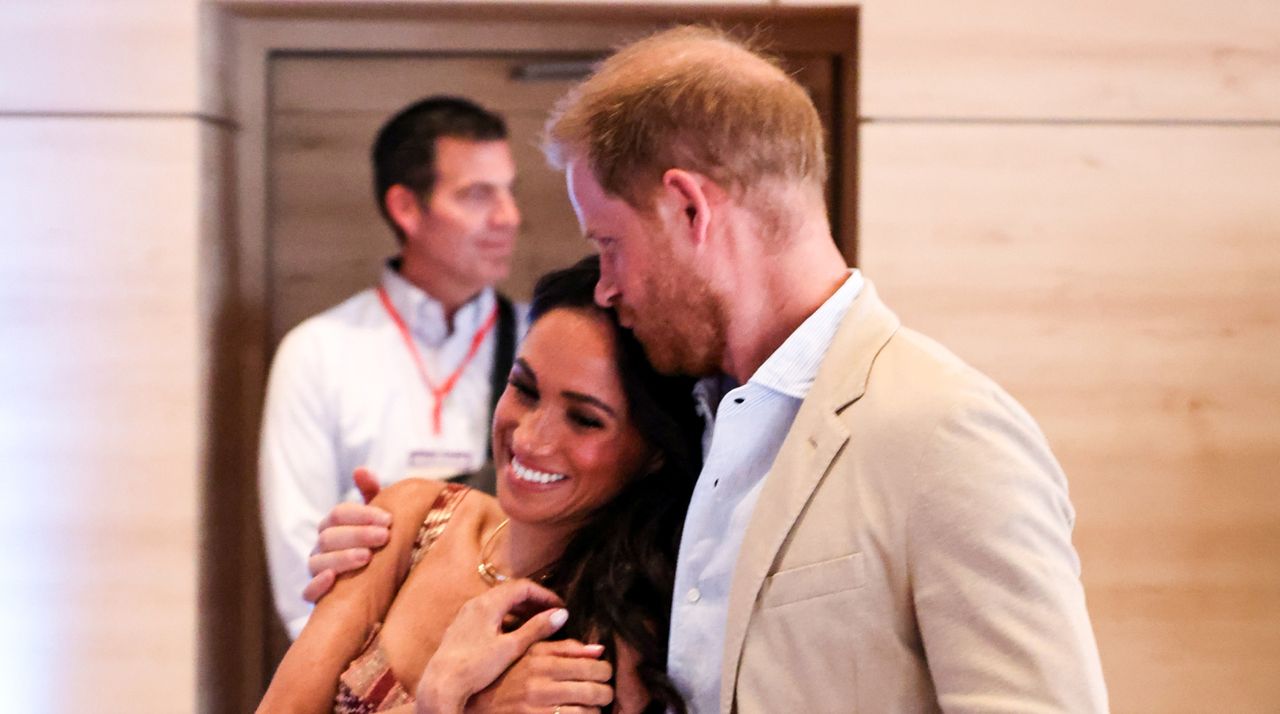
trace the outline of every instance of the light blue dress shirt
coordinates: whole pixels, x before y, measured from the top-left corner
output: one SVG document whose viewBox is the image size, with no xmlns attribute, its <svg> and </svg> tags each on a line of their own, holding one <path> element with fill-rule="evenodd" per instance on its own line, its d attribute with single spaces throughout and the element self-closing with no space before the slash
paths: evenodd
<svg viewBox="0 0 1280 714">
<path fill-rule="evenodd" d="M 675 579 L 668 659 L 668 671 L 693 714 L 712 714 L 719 711 L 719 694 L 729 591 L 741 544 L 765 477 L 813 383 L 821 363 L 848 308 L 864 286 L 861 272 L 852 269 L 847 280 L 762 364 L 745 385 L 736 386 L 731 378 L 717 377 L 700 380 L 694 392 L 707 425 L 703 440 L 704 466 L 695 487 L 685 521 Z"/>
</svg>

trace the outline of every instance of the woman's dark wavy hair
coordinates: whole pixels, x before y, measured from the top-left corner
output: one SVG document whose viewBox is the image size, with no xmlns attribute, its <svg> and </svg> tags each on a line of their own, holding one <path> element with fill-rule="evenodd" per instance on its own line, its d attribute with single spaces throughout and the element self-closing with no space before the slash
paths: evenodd
<svg viewBox="0 0 1280 714">
<path fill-rule="evenodd" d="M 592 296 L 599 276 L 599 257 L 591 256 L 570 267 L 547 274 L 535 286 L 530 311 L 531 322 L 556 309 L 583 310 L 603 315 L 612 328 L 629 417 L 648 444 L 659 452 L 662 461 L 654 471 L 636 477 L 613 500 L 599 508 L 573 536 L 560 559 L 550 566 L 544 584 L 563 598 L 571 618 L 556 636 L 603 644 L 606 658 L 617 668 L 615 638 L 626 643 L 638 654 L 638 675 L 653 699 L 644 712 L 688 711 L 665 669 L 676 558 L 685 515 L 701 463 L 702 420 L 695 412 L 691 378 L 661 376 L 653 368 L 633 334 L 619 324 L 613 311 L 597 307 Z"/>
</svg>

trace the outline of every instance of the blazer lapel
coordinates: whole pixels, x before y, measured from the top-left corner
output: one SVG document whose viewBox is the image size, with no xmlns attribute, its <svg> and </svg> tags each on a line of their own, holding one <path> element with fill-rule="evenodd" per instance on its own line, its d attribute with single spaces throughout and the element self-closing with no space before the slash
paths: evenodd
<svg viewBox="0 0 1280 714">
<path fill-rule="evenodd" d="M 729 597 L 719 709 L 725 714 L 732 710 L 734 691 L 747 628 L 757 598 L 785 540 L 825 474 L 851 436 L 837 415 L 863 395 L 873 360 L 899 326 L 898 318 L 879 301 L 871 281 L 867 281 L 846 314 L 822 363 L 814 383 L 769 470 L 743 540 L 733 576 Z"/>
</svg>

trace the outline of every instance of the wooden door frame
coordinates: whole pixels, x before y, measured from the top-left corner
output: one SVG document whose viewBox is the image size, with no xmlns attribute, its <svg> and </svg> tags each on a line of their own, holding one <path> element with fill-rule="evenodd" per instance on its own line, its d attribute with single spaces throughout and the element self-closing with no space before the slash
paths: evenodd
<svg viewBox="0 0 1280 714">
<path fill-rule="evenodd" d="M 725 25 L 769 23 L 772 47 L 779 52 L 829 53 L 837 57 L 835 117 L 829 150 L 839 198 L 832 211 L 841 249 L 852 265 L 856 258 L 857 73 L 858 7 L 780 7 L 769 5 L 564 4 L 533 2 L 370 2 L 366 0 L 216 0 L 205 7 L 205 25 L 214 59 L 204 77 L 231 133 L 230 145 L 217 144 L 206 159 L 213 165 L 215 209 L 225 211 L 219 236 L 213 236 L 218 263 L 204 268 L 221 274 L 206 277 L 223 290 L 222 313 L 214 322 L 235 325 L 213 341 L 216 349 L 237 356 L 222 360 L 238 367 L 229 374 L 211 376 L 213 398 L 234 405 L 219 407 L 241 415 L 239 428 L 210 435 L 214 441 L 244 441 L 213 444 L 214 452 L 238 453 L 240 458 L 211 462 L 206 500 L 219 501 L 218 489 L 256 489 L 256 475 L 242 472 L 256 450 L 256 436 L 270 350 L 268 331 L 270 300 L 268 205 L 270 74 L 273 59 L 283 54 L 540 53 L 603 52 L 660 24 L 709 21 Z M 257 528 L 254 519 L 242 513 L 239 524 L 219 523 L 208 515 L 219 510 L 205 503 L 203 523 L 200 654 L 201 710 L 243 710 L 263 684 L 252 681 L 269 622 L 236 611 L 254 598 L 244 590 L 264 587 L 248 578 L 237 583 L 240 590 L 223 581 L 233 568 L 226 562 L 210 567 L 206 560 L 227 560 L 224 527 Z M 261 555 L 240 552 L 241 569 L 261 560 Z M 224 690 L 237 682 L 239 693 Z"/>
</svg>

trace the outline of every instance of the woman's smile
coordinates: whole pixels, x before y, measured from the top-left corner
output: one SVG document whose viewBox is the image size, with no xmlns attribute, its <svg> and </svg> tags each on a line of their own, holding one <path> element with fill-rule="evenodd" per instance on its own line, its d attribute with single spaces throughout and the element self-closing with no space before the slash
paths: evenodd
<svg viewBox="0 0 1280 714">
<path fill-rule="evenodd" d="M 631 420 L 618 369 L 614 329 L 605 314 L 593 306 L 585 309 L 555 309 L 541 316 L 530 329 L 494 414 L 495 459 L 502 471 L 498 484 L 498 501 L 514 523 L 571 532 L 641 472 L 649 448 Z"/>
<path fill-rule="evenodd" d="M 510 462 L 511 470 L 514 478 L 528 483 L 546 485 L 553 484 L 567 479 L 568 475 L 561 473 L 555 473 L 539 470 L 525 465 L 513 456 Z"/>
</svg>

